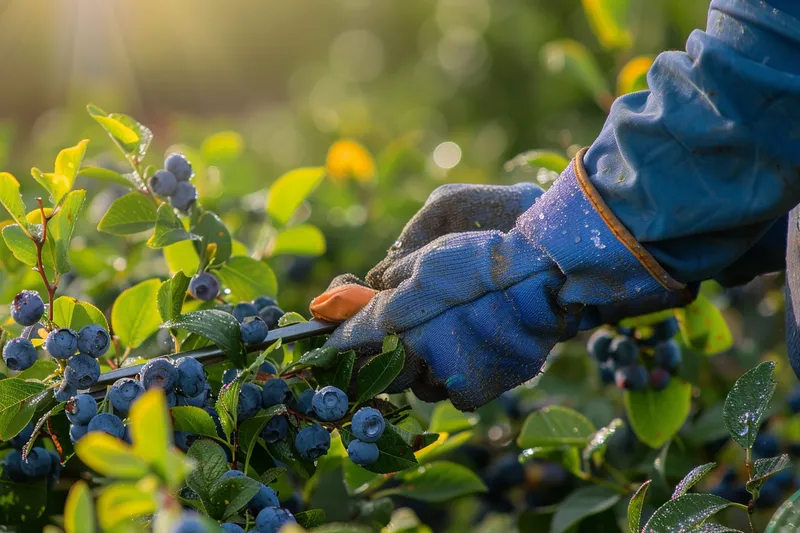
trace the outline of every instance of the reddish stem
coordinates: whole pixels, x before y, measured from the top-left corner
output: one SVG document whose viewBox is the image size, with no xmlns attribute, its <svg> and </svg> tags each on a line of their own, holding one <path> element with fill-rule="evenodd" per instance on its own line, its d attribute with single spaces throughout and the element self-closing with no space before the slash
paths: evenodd
<svg viewBox="0 0 800 533">
<path fill-rule="evenodd" d="M 42 222 L 42 237 L 41 242 L 34 238 L 33 240 L 37 249 L 37 267 L 48 294 L 49 301 L 48 318 L 50 323 L 53 323 L 54 309 L 54 304 L 55 292 L 57 288 L 54 283 L 52 286 L 49 282 L 44 268 L 42 252 L 47 238 L 47 229 L 48 223 L 51 217 L 46 216 L 41 198 L 36 198 L 40 208 Z"/>
</svg>

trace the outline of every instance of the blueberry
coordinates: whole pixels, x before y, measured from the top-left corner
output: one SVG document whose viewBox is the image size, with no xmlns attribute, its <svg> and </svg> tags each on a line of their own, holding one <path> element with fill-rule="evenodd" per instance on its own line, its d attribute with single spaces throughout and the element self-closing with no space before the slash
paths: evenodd
<svg viewBox="0 0 800 533">
<path fill-rule="evenodd" d="M 356 464 L 362 466 L 370 465 L 378 460 L 380 452 L 376 444 L 363 442 L 357 439 L 351 441 L 347 448 L 348 455 L 351 461 Z"/>
<path fill-rule="evenodd" d="M 191 206 L 196 202 L 197 196 L 197 192 L 195 186 L 188 182 L 179 182 L 177 185 L 175 194 L 170 198 L 172 206 L 182 212 L 188 212 Z"/>
<path fill-rule="evenodd" d="M 314 396 L 312 400 L 312 407 L 315 413 L 321 420 L 328 421 L 333 421 L 341 419 L 346 413 L 348 408 L 348 399 L 346 394 L 341 390 L 333 386 L 326 386 L 319 390 Z"/>
<path fill-rule="evenodd" d="M 178 371 L 170 360 L 162 358 L 148 360 L 140 370 L 139 375 L 140 380 L 145 390 L 149 390 L 152 388 L 159 388 L 168 392 L 174 389 L 178 381 Z"/>
<path fill-rule="evenodd" d="M 71 425 L 69 431 L 70 440 L 73 444 L 77 443 L 80 439 L 88 433 L 88 426 L 84 425 Z"/>
<path fill-rule="evenodd" d="M 780 454 L 780 445 L 776 435 L 769 433 L 760 433 L 757 437 L 753 445 L 753 451 L 755 455 L 761 458 L 767 458 L 776 456 Z"/>
<path fill-rule="evenodd" d="M 222 379 L 222 383 L 226 385 L 234 381 L 239 374 L 239 370 L 235 368 L 228 368 L 223 374 Z"/>
<path fill-rule="evenodd" d="M 99 379 L 100 373 L 100 367 L 98 361 L 89 355 L 79 354 L 69 358 L 64 374 L 64 378 L 67 383 L 81 389 L 86 389 L 95 383 Z"/>
<path fill-rule="evenodd" d="M 759 497 L 756 503 L 757 507 L 762 508 L 770 508 L 778 505 L 782 500 L 782 490 L 773 477 L 767 479 L 759 491 Z"/>
<path fill-rule="evenodd" d="M 267 507 L 277 507 L 280 505 L 277 494 L 273 489 L 263 484 L 261 484 L 258 491 L 248 504 L 248 508 L 252 515 L 256 516 L 262 510 Z"/>
<path fill-rule="evenodd" d="M 50 332 L 45 341 L 44 346 L 47 352 L 53 357 L 57 359 L 64 359 L 72 356 L 77 351 L 78 345 L 78 336 L 76 332 L 68 328 L 62 328 Z"/>
<path fill-rule="evenodd" d="M 233 316 L 241 323 L 245 318 L 249 317 L 253 317 L 258 315 L 258 310 L 254 304 L 247 302 L 242 302 L 235 305 L 232 311 Z"/>
<path fill-rule="evenodd" d="M 244 529 L 237 524 L 231 522 L 227 522 L 220 525 L 222 529 L 225 533 L 245 533 Z"/>
<path fill-rule="evenodd" d="M 217 411 L 212 407 L 206 407 L 205 410 L 211 417 L 215 424 L 218 436 L 221 438 L 224 438 L 224 432 L 222 428 L 220 418 Z"/>
<path fill-rule="evenodd" d="M 87 425 L 92 418 L 97 414 L 97 402 L 93 397 L 87 394 L 79 394 L 68 401 L 65 407 L 66 416 L 71 424 L 76 425 Z"/>
<path fill-rule="evenodd" d="M 34 447 L 28 452 L 26 460 L 21 461 L 21 468 L 23 473 L 30 478 L 42 478 L 48 475 L 52 468 L 52 458 L 46 449 L 39 447 Z"/>
<path fill-rule="evenodd" d="M 238 413 L 238 420 L 241 421 L 256 415 L 262 406 L 262 400 L 261 389 L 256 385 L 252 383 L 243 383 L 239 392 Z"/>
<path fill-rule="evenodd" d="M 657 342 L 663 342 L 671 340 L 679 332 L 679 326 L 677 321 L 674 317 L 661 322 L 653 326 L 653 335 L 649 338 Z"/>
<path fill-rule="evenodd" d="M 618 336 L 613 339 L 609 348 L 616 364 L 619 366 L 626 366 L 634 364 L 637 361 L 639 353 L 639 348 L 635 341 L 625 336 Z"/>
<path fill-rule="evenodd" d="M 321 456 L 326 455 L 330 447 L 330 435 L 328 431 L 315 423 L 300 430 L 295 437 L 295 446 L 303 459 L 310 460 L 314 460 Z"/>
<path fill-rule="evenodd" d="M 498 493 L 523 483 L 525 479 L 525 469 L 518 459 L 517 454 L 504 454 L 489 467 L 486 474 L 486 483 L 490 491 Z"/>
<path fill-rule="evenodd" d="M 12 319 L 18 324 L 24 326 L 31 326 L 38 322 L 43 315 L 45 308 L 44 303 L 38 293 L 38 292 L 30 290 L 23 290 L 15 296 L 10 306 L 10 311 Z"/>
<path fill-rule="evenodd" d="M 178 182 L 174 174 L 164 168 L 155 172 L 148 180 L 149 188 L 158 196 L 164 198 L 174 195 L 176 193 Z"/>
<path fill-rule="evenodd" d="M 259 372 L 268 374 L 273 375 L 277 374 L 277 369 L 275 365 L 271 362 L 269 360 L 265 360 L 259 367 Z"/>
<path fill-rule="evenodd" d="M 610 348 L 613 338 L 609 331 L 605 329 L 597 329 L 590 337 L 587 343 L 587 351 L 599 362 L 603 363 L 609 360 L 612 354 L 611 353 Z"/>
<path fill-rule="evenodd" d="M 609 385 L 615 383 L 615 369 L 612 363 L 606 363 L 599 366 L 600 377 L 601 381 L 604 385 Z"/>
<path fill-rule="evenodd" d="M 240 326 L 242 341 L 246 344 L 250 345 L 263 343 L 269 331 L 269 328 L 261 318 L 256 316 L 257 317 L 249 317 L 244 319 Z"/>
<path fill-rule="evenodd" d="M 654 361 L 657 366 L 666 370 L 671 373 L 675 373 L 678 369 L 682 359 L 680 346 L 673 340 L 672 340 L 656 345 L 654 351 Z"/>
<path fill-rule="evenodd" d="M 194 439 L 193 435 L 187 432 L 179 431 L 174 431 L 173 436 L 173 440 L 175 445 L 180 449 L 185 452 L 189 450 L 190 444 L 190 439 Z"/>
<path fill-rule="evenodd" d="M 37 338 L 45 338 L 40 335 L 40 331 L 44 330 L 44 335 L 46 338 L 47 333 L 45 325 L 38 321 L 35 325 L 24 327 L 20 336 L 27 339 Z"/>
<path fill-rule="evenodd" d="M 177 405 L 177 396 L 175 392 L 174 391 L 170 391 L 165 393 L 166 405 L 169 410 Z"/>
<path fill-rule="evenodd" d="M 258 311 L 258 315 L 267 325 L 271 329 L 278 327 L 278 321 L 285 313 L 283 310 L 276 306 L 267 306 Z"/>
<path fill-rule="evenodd" d="M 511 420 L 518 420 L 522 418 L 522 414 L 520 410 L 520 404 L 519 399 L 515 393 L 510 391 L 500 395 L 497 399 L 498 403 L 503 409 L 507 417 Z"/>
<path fill-rule="evenodd" d="M 182 406 L 190 406 L 194 407 L 203 408 L 205 405 L 210 393 L 211 389 L 207 382 L 204 390 L 199 393 L 198 395 L 190 397 L 181 395 L 177 397 L 177 405 Z"/>
<path fill-rule="evenodd" d="M 796 414 L 800 412 L 800 384 L 793 389 L 787 400 L 788 405 L 792 412 Z"/>
<path fill-rule="evenodd" d="M 62 381 L 59 386 L 54 392 L 54 395 L 57 402 L 65 402 L 67 401 L 78 393 L 77 387 L 71 384 L 66 381 Z"/>
<path fill-rule="evenodd" d="M 264 385 L 262 391 L 262 402 L 264 407 L 270 407 L 274 405 L 287 404 L 292 397 L 290 390 L 286 382 L 279 378 L 270 378 Z"/>
<path fill-rule="evenodd" d="M 16 449 L 22 449 L 31 438 L 33 434 L 34 428 L 33 424 L 29 422 L 17 435 L 10 439 L 10 444 Z"/>
<path fill-rule="evenodd" d="M 651 388 L 657 391 L 665 389 L 668 385 L 671 379 L 671 374 L 666 370 L 662 368 L 655 368 L 650 371 L 649 378 L 649 383 Z"/>
<path fill-rule="evenodd" d="M 6 476 L 13 481 L 19 482 L 23 481 L 27 478 L 26 474 L 22 471 L 22 453 L 18 450 L 12 450 L 6 457 L 3 462 L 3 471 Z"/>
<path fill-rule="evenodd" d="M 125 432 L 125 427 L 121 419 L 114 414 L 106 413 L 99 413 L 88 423 L 88 432 L 104 432 L 119 439 L 123 439 Z"/>
<path fill-rule="evenodd" d="M 103 327 L 95 324 L 90 324 L 82 328 L 78 333 L 78 350 L 82 353 L 96 358 L 100 357 L 106 353 L 110 347 L 111 341 L 109 334 Z"/>
<path fill-rule="evenodd" d="M 268 443 L 274 443 L 279 441 L 286 436 L 288 429 L 288 418 L 284 415 L 277 416 L 273 416 L 266 424 L 261 433 L 262 438 Z"/>
<path fill-rule="evenodd" d="M 242 471 L 236 470 L 229 470 L 223 474 L 220 478 L 222 480 L 230 479 L 231 478 L 244 477 L 245 475 Z"/>
<path fill-rule="evenodd" d="M 615 377 L 616 383 L 619 388 L 631 391 L 638 391 L 643 389 L 647 386 L 648 380 L 648 375 L 646 369 L 640 365 L 636 364 L 619 368 L 616 370 Z"/>
<path fill-rule="evenodd" d="M 265 296 L 261 296 L 252 301 L 257 310 L 259 311 L 266 307 L 271 306 L 279 306 L 276 300 L 272 298 Z"/>
<path fill-rule="evenodd" d="M 791 467 L 775 474 L 772 478 L 782 490 L 786 490 L 792 487 L 794 483 L 794 477 Z"/>
<path fill-rule="evenodd" d="M 60 455 L 54 451 L 48 451 L 51 458 L 51 470 L 48 478 L 50 486 L 58 482 L 60 478 L 62 468 L 61 459 Z"/>
<path fill-rule="evenodd" d="M 373 443 L 378 441 L 383 434 L 385 429 L 385 421 L 381 413 L 376 409 L 367 407 L 358 410 L 352 420 L 352 431 L 356 438 L 362 442 Z"/>
<path fill-rule="evenodd" d="M 174 366 L 178 372 L 177 385 L 178 391 L 187 396 L 193 397 L 198 395 L 205 390 L 206 380 L 203 364 L 193 357 L 182 357 L 174 361 Z"/>
<path fill-rule="evenodd" d="M 115 410 L 124 416 L 127 416 L 134 401 L 146 391 L 140 382 L 131 378 L 121 378 L 114 383 L 108 393 L 108 398 Z"/>
<path fill-rule="evenodd" d="M 313 411 L 312 402 L 315 392 L 313 389 L 305 389 L 298 397 L 296 403 L 296 410 L 303 414 L 310 415 Z"/>
<path fill-rule="evenodd" d="M 7 342 L 3 349 L 3 359 L 10 371 L 21 371 L 31 367 L 37 358 L 37 353 L 36 349 L 31 342 L 27 339 L 21 337 L 14 338 Z"/>
<path fill-rule="evenodd" d="M 166 158 L 164 164 L 166 170 L 173 174 L 174 177 L 179 181 L 188 181 L 194 174 L 191 164 L 189 162 L 183 153 L 171 153 Z"/>
<path fill-rule="evenodd" d="M 285 524 L 290 523 L 297 523 L 294 517 L 288 510 L 275 507 L 267 507 L 260 511 L 256 518 L 256 527 L 259 533 L 278 533 Z"/>
<path fill-rule="evenodd" d="M 207 272 L 201 272 L 192 277 L 189 287 L 189 290 L 192 295 L 199 300 L 204 301 L 214 300 L 219 293 L 219 282 L 213 275 Z"/>
<path fill-rule="evenodd" d="M 185 513 L 175 525 L 171 528 L 170 533 L 209 533 L 209 528 L 204 521 L 192 513 Z"/>
</svg>

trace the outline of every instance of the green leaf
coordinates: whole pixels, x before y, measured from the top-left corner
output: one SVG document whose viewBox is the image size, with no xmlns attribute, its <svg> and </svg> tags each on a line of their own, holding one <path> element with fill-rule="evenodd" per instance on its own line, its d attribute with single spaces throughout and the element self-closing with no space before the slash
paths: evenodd
<svg viewBox="0 0 800 533">
<path fill-rule="evenodd" d="M 303 354 L 300 359 L 285 368 L 284 373 L 297 367 L 320 368 L 329 368 L 334 366 L 337 362 L 339 358 L 339 350 L 335 347 L 329 346 L 314 349 Z"/>
<path fill-rule="evenodd" d="M 177 406 L 170 409 L 170 413 L 175 431 L 180 431 L 213 438 L 218 438 L 218 436 L 215 423 L 208 412 L 201 408 L 190 406 Z"/>
<path fill-rule="evenodd" d="M 239 448 L 245 451 L 245 464 L 250 465 L 250 459 L 261 432 L 269 421 L 275 416 L 281 415 L 286 413 L 286 408 L 282 405 L 276 405 L 268 408 L 262 413 L 256 416 L 246 420 L 239 426 L 238 439 Z"/>
<path fill-rule="evenodd" d="M 709 472 L 716 467 L 716 463 L 710 462 L 696 467 L 689 472 L 678 484 L 674 490 L 671 498 L 675 499 L 685 494 Z"/>
<path fill-rule="evenodd" d="M 178 271 L 171 279 L 161 283 L 157 295 L 157 301 L 159 313 L 162 320 L 166 322 L 177 318 L 181 315 L 184 299 L 191 279 L 185 275 L 182 271 Z"/>
<path fill-rule="evenodd" d="M 137 348 L 146 340 L 158 330 L 161 322 L 158 312 L 157 297 L 161 282 L 157 279 L 151 279 L 142 282 L 122 292 L 115 301 L 112 308 L 111 321 L 114 333 L 118 336 L 124 347 Z"/>
<path fill-rule="evenodd" d="M 413 449 L 409 443 L 404 440 L 397 427 L 387 423 L 384 433 L 377 442 L 380 452 L 378 460 L 376 462 L 364 467 L 365 469 L 375 473 L 385 474 L 402 471 L 417 466 L 418 462 L 414 454 Z M 340 429 L 343 444 L 346 448 L 354 438 L 351 432 L 347 429 Z"/>
<path fill-rule="evenodd" d="M 280 232 L 271 243 L 271 247 L 268 255 L 272 256 L 283 255 L 308 256 L 315 257 L 323 255 L 326 250 L 326 242 L 323 233 L 315 226 L 308 224 L 303 224 L 286 229 Z"/>
<path fill-rule="evenodd" d="M 172 207 L 166 203 L 162 203 L 159 207 L 157 211 L 155 226 L 153 235 L 148 239 L 147 244 L 150 248 L 156 249 L 168 246 L 177 242 L 188 240 L 198 240 L 200 237 L 187 231 L 181 221 L 176 215 Z"/>
<path fill-rule="evenodd" d="M 776 383 L 772 376 L 775 366 L 775 362 L 764 362 L 742 375 L 736 382 L 726 398 L 723 410 L 723 419 L 732 439 L 745 448 L 752 448 L 757 436 L 760 425 L 776 387 Z"/>
<path fill-rule="evenodd" d="M 746 485 L 747 491 L 755 495 L 765 483 L 767 479 L 784 470 L 792 467 L 792 462 L 787 454 L 776 457 L 759 459 L 755 460 L 752 467 L 751 478 Z"/>
<path fill-rule="evenodd" d="M 142 192 L 130 192 L 115 200 L 108 209 L 100 221 L 97 230 L 114 235 L 128 235 L 150 230 L 154 227 L 157 217 L 157 213 L 155 205 L 151 199 Z"/>
<path fill-rule="evenodd" d="M 138 480 L 148 474 L 149 470 L 148 465 L 144 460 L 134 453 L 131 447 L 121 440 L 102 432 L 90 432 L 75 445 L 75 451 L 79 458 L 90 468 L 101 475 L 121 479 Z"/>
<path fill-rule="evenodd" d="M 438 503 L 449 501 L 468 494 L 486 492 L 487 488 L 476 474 L 464 466 L 454 463 L 442 461 L 422 466 L 412 470 L 408 470 L 400 475 L 401 485 L 395 488 L 383 491 L 385 495 L 398 495 L 423 501 Z"/>
<path fill-rule="evenodd" d="M 679 325 L 684 343 L 694 350 L 710 355 L 714 355 L 729 350 L 733 344 L 733 338 L 730 329 L 721 313 L 702 293 L 695 301 L 683 308 L 675 309 L 674 313 Z"/>
<path fill-rule="evenodd" d="M 164 323 L 162 327 L 178 329 L 183 329 L 209 339 L 221 349 L 233 363 L 240 367 L 244 365 L 245 350 L 241 339 L 239 322 L 230 314 L 219 310 L 202 310 L 182 315 L 177 318 Z"/>
<path fill-rule="evenodd" d="M 65 504 L 64 511 L 64 528 L 66 533 L 95 533 L 95 525 L 94 506 L 89 488 L 86 482 L 81 480 L 72 485 Z"/>
<path fill-rule="evenodd" d="M 689 414 L 691 403 L 691 384 L 678 379 L 672 379 L 667 387 L 660 391 L 649 389 L 634 392 L 626 391 L 624 396 L 626 409 L 631 427 L 639 440 L 652 448 L 659 448 L 674 437 L 682 426 Z"/>
<path fill-rule="evenodd" d="M 582 451 L 582 456 L 585 461 L 589 461 L 590 459 L 594 459 L 596 466 L 602 464 L 606 449 L 609 441 L 617 431 L 624 426 L 624 422 L 620 419 L 616 417 L 611 423 L 595 432 L 590 438 L 586 448 Z"/>
<path fill-rule="evenodd" d="M 557 152 L 542 150 L 532 150 L 517 155 L 505 165 L 507 169 L 512 169 L 516 167 L 529 167 L 543 168 L 560 174 L 569 166 L 570 160 L 563 155 Z"/>
<path fill-rule="evenodd" d="M 595 58 L 583 44 L 571 39 L 564 39 L 550 42 L 544 45 L 543 51 L 545 66 L 552 73 L 564 73 L 576 82 L 590 95 L 597 101 L 603 103 L 610 103 L 612 99 L 606 80 Z"/>
<path fill-rule="evenodd" d="M 641 514 L 645 499 L 651 480 L 648 480 L 641 484 L 632 497 L 628 505 L 627 517 L 630 533 L 640 533 L 640 528 Z"/>
<path fill-rule="evenodd" d="M 192 444 L 187 453 L 188 457 L 194 461 L 195 467 L 187 477 L 187 484 L 194 492 L 198 494 L 203 502 L 208 502 L 211 497 L 213 484 L 229 469 L 224 449 L 217 443 L 204 439 L 198 439 Z"/>
<path fill-rule="evenodd" d="M 583 415 L 569 408 L 553 405 L 535 412 L 527 417 L 516 443 L 522 448 L 569 446 L 575 446 L 582 447 L 586 446 L 596 430 L 593 424 Z"/>
<path fill-rule="evenodd" d="M 17 260 L 29 266 L 37 266 L 37 252 L 35 244 L 20 226 L 15 224 L 5 226 L 2 230 L 4 240 L 7 246 Z M 45 266 L 53 267 L 51 256 L 44 254 Z M 41 227 L 39 226 L 39 232 Z"/>
<path fill-rule="evenodd" d="M 286 473 L 288 469 L 285 467 L 274 467 L 266 470 L 261 476 L 260 480 L 262 484 L 266 485 L 270 485 L 277 481 L 280 477 Z"/>
<path fill-rule="evenodd" d="M 248 477 L 231 477 L 233 478 L 220 479 L 212 486 L 211 497 L 206 507 L 210 516 L 218 520 L 225 520 L 234 515 L 248 503 L 259 490 L 260 486 L 260 482 Z"/>
<path fill-rule="evenodd" d="M 138 164 L 144 157 L 152 139 L 152 132 L 147 128 L 134 119 L 127 115 L 119 113 L 108 114 L 96 106 L 89 104 L 87 110 L 94 120 L 98 122 L 108 134 L 121 151 L 127 156 L 133 158 Z"/>
<path fill-rule="evenodd" d="M 0 380 L 0 439 L 7 441 L 19 433 L 30 421 L 34 414 L 37 401 L 44 395 L 49 394 L 43 384 L 38 382 L 30 382 L 17 378 L 7 378 Z"/>
<path fill-rule="evenodd" d="M 28 226 L 28 222 L 26 218 L 26 209 L 19 191 L 19 183 L 14 176 L 6 172 L 0 172 L 0 202 L 15 222 L 27 232 Z"/>
<path fill-rule="evenodd" d="M 796 533 L 800 527 L 800 489 L 793 494 L 776 510 L 763 533 Z"/>
<path fill-rule="evenodd" d="M 617 95 L 620 96 L 631 93 L 648 89 L 647 74 L 654 61 L 653 57 L 647 56 L 637 56 L 627 62 L 620 71 L 617 78 Z"/>
<path fill-rule="evenodd" d="M 67 296 L 61 296 L 54 301 L 53 308 L 53 320 L 60 328 L 69 328 L 78 331 L 86 325 L 95 324 L 101 326 L 108 331 L 108 323 L 103 313 L 98 308 L 87 302 L 80 301 L 74 298 Z"/>
<path fill-rule="evenodd" d="M 568 496 L 558 507 L 551 523 L 550 533 L 563 533 L 586 518 L 597 514 L 610 508 L 618 502 L 621 494 L 600 486 L 589 486 L 577 490 Z"/>
<path fill-rule="evenodd" d="M 186 275 L 191 276 L 197 272 L 199 265 L 199 258 L 191 241 L 181 241 L 163 248 L 164 256 L 171 274 L 183 271 Z M 219 270 L 217 274 L 219 278 Z"/>
<path fill-rule="evenodd" d="M 38 380 L 40 381 L 52 374 L 58 367 L 58 364 L 54 361 L 49 359 L 47 360 L 36 360 L 33 365 L 27 369 L 19 373 L 16 377 L 23 380 Z"/>
<path fill-rule="evenodd" d="M 313 462 L 304 460 L 297 454 L 295 448 L 291 443 L 294 439 L 293 433 L 290 429 L 290 437 L 274 443 L 268 443 L 266 447 L 272 457 L 278 461 L 284 463 L 296 474 L 301 478 L 306 480 L 311 478 L 315 471 L 315 466 Z"/>
<path fill-rule="evenodd" d="M 731 505 L 729 501 L 711 494 L 689 493 L 667 502 L 656 510 L 644 527 L 644 531 L 655 533 L 673 533 L 677 531 L 688 531 L 697 526 L 713 515 Z"/>
<path fill-rule="evenodd" d="M 55 164 L 55 169 L 53 173 L 42 173 L 39 169 L 33 168 L 31 172 L 34 179 L 50 193 L 54 204 L 59 204 L 64 196 L 72 189 L 88 144 L 89 140 L 82 140 L 76 146 L 62 150 L 58 155 Z"/>
<path fill-rule="evenodd" d="M 474 413 L 464 413 L 458 410 L 449 402 L 440 402 L 432 412 L 429 430 L 433 432 L 455 433 L 465 430 L 470 429 L 478 423 L 479 417 Z"/>
<path fill-rule="evenodd" d="M 235 429 L 238 415 L 238 401 L 242 380 L 241 375 L 233 381 L 221 389 L 216 402 L 215 407 L 220 418 L 220 423 L 227 441 L 231 442 L 230 437 Z"/>
<path fill-rule="evenodd" d="M 299 168 L 288 172 L 277 179 L 270 188 L 267 194 L 266 210 L 268 215 L 274 219 L 278 224 L 285 224 L 294 212 L 319 184 L 325 176 L 325 169 L 321 167 L 313 167 L 309 168 Z"/>
<path fill-rule="evenodd" d="M 283 327 L 294 324 L 308 322 L 303 316 L 296 312 L 291 311 L 287 312 L 279 318 L 278 327 Z"/>
<path fill-rule="evenodd" d="M 321 368 L 315 369 L 314 376 L 318 383 L 322 386 L 332 385 L 346 392 L 349 387 L 355 362 L 356 356 L 354 351 L 350 350 L 339 354 L 335 365 L 325 369 Z"/>
<path fill-rule="evenodd" d="M 394 380 L 399 375 L 404 365 L 405 355 L 402 343 L 396 342 L 396 346 L 392 349 L 385 351 L 369 360 L 360 370 L 357 377 L 357 403 L 361 403 L 377 395 L 385 390 Z"/>
<path fill-rule="evenodd" d="M 103 531 L 111 530 L 124 522 L 128 522 L 135 518 L 153 514 L 158 507 L 158 492 L 127 483 L 115 483 L 104 488 L 96 501 L 98 522 Z"/>
<path fill-rule="evenodd" d="M 32 480 L 21 483 L 12 482 L 6 479 L 0 478 L 0 523 L 7 525 L 34 523 L 42 516 L 47 506 L 49 493 L 46 479 Z M 31 529 L 18 529 L 18 531 L 27 531 Z"/>
<path fill-rule="evenodd" d="M 167 405 L 166 395 L 163 391 L 156 388 L 148 391 L 137 399 L 131 409 L 130 416 L 130 431 L 134 454 L 143 459 L 159 474 L 166 477 L 167 473 L 167 453 L 172 444 L 172 432 Z"/>
<path fill-rule="evenodd" d="M 222 284 L 230 290 L 233 297 L 243 301 L 250 301 L 262 295 L 274 297 L 277 293 L 277 280 L 271 268 L 264 262 L 245 256 L 233 256 L 215 272 Z"/>
<path fill-rule="evenodd" d="M 82 190 L 76 190 L 66 194 L 58 211 L 48 224 L 48 241 L 55 246 L 55 264 L 58 272 L 63 274 L 69 272 L 71 268 L 69 257 L 69 250 L 75 224 L 84 202 L 86 191 Z"/>
<path fill-rule="evenodd" d="M 323 525 L 326 519 L 326 512 L 322 509 L 311 509 L 307 511 L 295 514 L 295 519 L 300 526 L 306 529 Z"/>
<path fill-rule="evenodd" d="M 629 4 L 629 0 L 582 0 L 583 7 L 592 30 L 604 48 L 611 49 L 621 49 L 628 48 L 632 45 L 633 39 L 628 27 L 627 19 Z"/>
<path fill-rule="evenodd" d="M 84 177 L 123 186 L 129 188 L 139 188 L 135 182 L 129 179 L 124 175 L 112 170 L 100 167 L 87 166 L 89 167 L 82 167 L 78 173 L 78 177 Z"/>
<path fill-rule="evenodd" d="M 195 250 L 199 257 L 203 257 L 204 251 L 208 245 L 212 243 L 216 245 L 216 252 L 210 264 L 215 265 L 220 265 L 226 261 L 231 257 L 232 249 L 232 240 L 228 229 L 216 213 L 209 211 L 205 211 L 200 216 L 197 222 L 191 229 L 192 233 L 200 237 L 200 240 L 193 241 Z"/>
<path fill-rule="evenodd" d="M 430 462 L 435 459 L 451 452 L 455 450 L 472 439 L 473 435 L 473 431 L 463 431 L 455 435 L 449 436 L 445 433 L 440 434 L 436 442 L 431 445 L 416 452 L 415 455 L 418 461 L 422 464 Z"/>
</svg>

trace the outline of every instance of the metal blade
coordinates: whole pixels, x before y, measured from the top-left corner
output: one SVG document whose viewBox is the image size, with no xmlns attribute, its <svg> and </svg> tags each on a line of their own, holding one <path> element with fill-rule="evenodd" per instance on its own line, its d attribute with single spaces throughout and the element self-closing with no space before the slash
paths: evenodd
<svg viewBox="0 0 800 533">
<path fill-rule="evenodd" d="M 286 343 L 330 333 L 336 328 L 339 324 L 315 319 L 305 322 L 299 323 L 271 330 L 264 341 L 260 344 L 247 346 L 248 353 L 259 351 L 264 349 L 279 339 Z M 117 369 L 101 374 L 100 379 L 90 388 L 89 393 L 97 399 L 103 398 L 109 385 L 122 378 L 131 378 L 137 375 L 143 364 Z M 226 355 L 214 345 L 204 348 L 168 355 L 172 358 L 187 357 L 193 357 L 205 365 L 209 365 L 226 360 Z"/>
</svg>

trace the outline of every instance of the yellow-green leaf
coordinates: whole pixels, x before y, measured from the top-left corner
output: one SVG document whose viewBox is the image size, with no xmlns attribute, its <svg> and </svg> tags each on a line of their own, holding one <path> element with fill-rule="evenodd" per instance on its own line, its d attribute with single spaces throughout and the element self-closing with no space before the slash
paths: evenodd
<svg viewBox="0 0 800 533">
<path fill-rule="evenodd" d="M 83 168 L 78 172 L 78 176 L 116 184 L 129 188 L 138 188 L 135 183 L 123 175 L 116 171 L 100 167 L 89 166 Z"/>
<path fill-rule="evenodd" d="M 281 176 L 273 183 L 268 192 L 266 209 L 268 214 L 279 224 L 285 224 L 294 212 L 319 184 L 325 176 L 325 169 L 321 167 L 308 167 L 293 170 Z"/>
<path fill-rule="evenodd" d="M 649 70 L 653 63 L 653 58 L 649 56 L 639 56 L 632 59 L 625 64 L 618 75 L 617 82 L 617 96 L 648 89 L 648 86 L 646 77 Z"/>
<path fill-rule="evenodd" d="M 549 42 L 543 48 L 544 59 L 547 69 L 554 73 L 562 73 L 571 77 L 583 87 L 585 91 L 595 99 L 601 105 L 609 105 L 613 98 L 608 88 L 606 80 L 596 60 L 584 45 L 576 41 L 568 39 Z"/>
<path fill-rule="evenodd" d="M 82 140 L 76 146 L 62 150 L 57 156 L 53 173 L 43 173 L 34 167 L 31 172 L 34 179 L 48 191 L 52 197 L 55 204 L 60 203 L 61 199 L 71 190 L 83 159 L 89 140 Z"/>
<path fill-rule="evenodd" d="M 134 191 L 126 194 L 113 202 L 99 222 L 97 230 L 115 235 L 126 235 L 138 233 L 153 228 L 157 219 L 157 213 L 155 203 L 143 193 Z"/>
<path fill-rule="evenodd" d="M 26 217 L 25 208 L 22 198 L 19 191 L 19 183 L 14 176 L 6 172 L 0 172 L 0 202 L 14 220 L 19 225 L 27 232 L 28 224 Z"/>
<path fill-rule="evenodd" d="M 171 274 L 183 271 L 186 275 L 191 276 L 195 274 L 199 266 L 199 258 L 191 241 L 187 240 L 174 243 L 163 248 L 164 256 Z"/>
<path fill-rule="evenodd" d="M 639 440 L 654 449 L 659 448 L 671 440 L 682 426 L 689 414 L 691 406 L 691 384 L 676 378 L 671 380 L 665 389 L 658 391 L 651 389 L 636 392 L 626 391 L 624 397 L 625 405 L 630 425 Z"/>
<path fill-rule="evenodd" d="M 136 401 L 131 410 L 130 416 L 131 422 L 130 429 L 134 452 L 151 465 L 161 474 L 165 476 L 166 470 L 167 453 L 172 444 L 171 428 L 164 391 L 156 389 L 147 392 Z"/>
<path fill-rule="evenodd" d="M 675 315 L 679 324 L 681 334 L 685 343 L 695 350 L 710 355 L 714 355 L 729 350 L 733 344 L 732 334 L 722 314 L 706 297 L 700 294 L 695 301 L 683 308 L 675 309 Z"/>
<path fill-rule="evenodd" d="M 632 44 L 632 36 L 628 28 L 627 16 L 628 14 L 629 0 L 582 0 L 583 7 L 592 29 L 603 47 L 610 49 L 629 48 Z"/>
<path fill-rule="evenodd" d="M 312 256 L 319 256 L 325 253 L 326 249 L 326 242 L 323 233 L 315 226 L 308 224 L 304 224 L 281 231 L 274 240 L 270 252 L 270 256 L 283 255 Z"/>
<path fill-rule="evenodd" d="M 157 296 L 161 283 L 159 279 L 151 279 L 140 283 L 122 292 L 117 298 L 112 308 L 111 321 L 113 330 L 125 347 L 137 348 L 159 329 L 160 319 L 157 303 Z"/>
<path fill-rule="evenodd" d="M 80 301 L 72 297 L 66 296 L 61 296 L 54 301 L 53 308 L 54 313 L 53 320 L 60 328 L 70 328 L 77 331 L 86 325 L 93 324 L 99 325 L 107 330 L 108 326 L 107 320 L 101 310 L 87 302 Z"/>
<path fill-rule="evenodd" d="M 141 487 L 137 485 L 117 483 L 106 487 L 99 496 L 97 502 L 97 512 L 99 525 L 104 530 L 110 530 L 119 524 L 141 516 L 153 514 L 158 507 L 158 491 L 153 487 Z"/>
<path fill-rule="evenodd" d="M 277 292 L 277 280 L 271 268 L 264 262 L 245 256 L 233 256 L 215 272 L 224 286 L 230 289 L 232 295 L 241 300 L 248 301 L 263 295 L 274 297 Z"/>
<path fill-rule="evenodd" d="M 101 475 L 121 479 L 138 479 L 148 474 L 148 466 L 146 462 L 133 452 L 132 448 L 123 441 L 103 432 L 90 432 L 76 444 L 75 450 L 79 458 L 90 468 Z"/>
<path fill-rule="evenodd" d="M 66 533 L 95 533 L 95 526 L 94 507 L 89 488 L 85 481 L 80 480 L 73 484 L 67 498 L 64 509 L 64 527 Z"/>
</svg>

